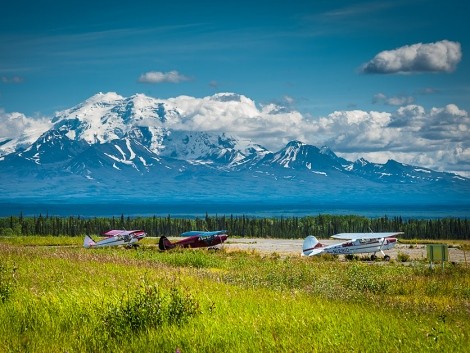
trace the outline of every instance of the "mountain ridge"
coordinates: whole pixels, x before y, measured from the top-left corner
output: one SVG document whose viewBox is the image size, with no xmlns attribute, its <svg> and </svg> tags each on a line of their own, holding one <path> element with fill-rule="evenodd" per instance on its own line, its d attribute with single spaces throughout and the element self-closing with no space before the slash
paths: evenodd
<svg viewBox="0 0 470 353">
<path fill-rule="evenodd" d="M 198 130 L 185 130 L 184 122 L 189 114 L 201 114 L 202 118 L 209 119 L 212 113 L 202 114 L 208 109 L 206 103 L 212 99 L 219 107 L 212 112 L 218 113 L 221 106 L 232 110 L 242 104 L 242 113 L 254 119 L 253 101 L 243 96 L 229 93 L 219 94 L 195 102 L 189 97 L 171 100 L 160 100 L 139 94 L 126 98 L 114 93 L 100 93 L 71 108 L 57 113 L 50 128 L 29 145 L 22 145 L 0 157 L 1 199 L 15 199 L 27 196 L 64 199 L 77 198 L 128 199 L 141 198 L 156 199 L 227 200 L 248 199 L 284 200 L 302 199 L 320 201 L 327 199 L 339 202 L 358 201 L 425 201 L 459 202 L 470 193 L 470 180 L 455 174 L 435 171 L 422 167 L 408 165 L 392 160 L 384 164 L 374 163 L 361 159 L 352 162 L 338 156 L 326 146 L 318 147 L 295 140 L 289 142 L 278 151 L 271 151 L 251 140 L 241 139 L 229 133 Z M 276 114 L 276 108 L 266 107 L 270 114 Z M 22 183 L 23 189 L 18 189 L 18 183 Z"/>
</svg>

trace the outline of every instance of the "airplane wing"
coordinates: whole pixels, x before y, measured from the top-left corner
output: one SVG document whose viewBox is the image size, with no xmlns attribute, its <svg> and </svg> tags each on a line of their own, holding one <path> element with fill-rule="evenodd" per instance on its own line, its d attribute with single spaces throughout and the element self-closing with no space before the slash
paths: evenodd
<svg viewBox="0 0 470 353">
<path fill-rule="evenodd" d="M 219 230 L 221 231 L 190 231 L 182 233 L 181 234 L 180 236 L 186 237 L 190 236 L 194 236 L 207 237 L 219 235 L 224 234 L 228 231 L 224 230 Z"/>
<path fill-rule="evenodd" d="M 110 230 L 101 234 L 104 234 L 102 235 L 108 236 L 125 235 L 127 231 L 123 230 Z"/>
<path fill-rule="evenodd" d="M 125 235 L 123 236 L 137 233 L 142 233 L 145 231 L 139 230 L 110 230 L 102 234 L 108 236 Z"/>
<path fill-rule="evenodd" d="M 403 232 L 382 232 L 372 233 L 368 232 L 370 233 L 341 233 L 333 235 L 332 238 L 337 239 L 345 240 L 362 239 L 378 239 L 397 236 L 401 234 L 403 234 Z"/>
</svg>

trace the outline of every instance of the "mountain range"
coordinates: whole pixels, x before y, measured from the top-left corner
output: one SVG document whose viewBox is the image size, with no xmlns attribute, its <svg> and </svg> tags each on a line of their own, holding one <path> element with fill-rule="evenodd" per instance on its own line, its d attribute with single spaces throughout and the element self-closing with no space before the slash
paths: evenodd
<svg viewBox="0 0 470 353">
<path fill-rule="evenodd" d="M 185 120 L 198 114 L 206 118 L 212 114 L 223 114 L 224 109 L 238 110 L 246 116 L 255 115 L 255 111 L 250 110 L 255 104 L 246 97 L 231 93 L 222 93 L 206 98 L 204 102 L 183 98 L 163 101 L 140 94 L 125 98 L 115 93 L 100 93 L 73 107 L 55 114 L 49 129 L 36 138 L 37 131 L 28 131 L 19 138 L 7 138 L 0 142 L 0 201 L 24 201 L 33 200 L 69 202 L 196 202 L 307 202 L 319 204 L 352 204 L 356 203 L 379 204 L 468 204 L 470 193 L 470 180 L 459 175 L 408 165 L 392 160 L 384 164 L 372 163 L 364 159 L 349 161 L 338 156 L 327 147 L 317 147 L 298 141 L 290 141 L 279 151 L 271 151 L 257 143 L 228 134 L 199 130 L 193 125 L 187 130 Z M 207 113 L 207 108 L 213 105 L 219 108 Z M 271 108 L 270 114 L 277 114 L 276 109 Z"/>
</svg>

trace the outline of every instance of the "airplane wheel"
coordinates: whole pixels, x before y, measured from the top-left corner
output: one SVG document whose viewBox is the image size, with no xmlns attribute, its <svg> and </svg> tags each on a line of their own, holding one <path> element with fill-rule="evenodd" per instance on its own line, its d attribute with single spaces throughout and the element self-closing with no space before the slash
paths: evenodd
<svg viewBox="0 0 470 353">
<path fill-rule="evenodd" d="M 384 258 L 384 260 L 388 262 L 389 260 L 390 262 L 390 256 L 389 255 L 385 255 Z"/>
<path fill-rule="evenodd" d="M 378 258 L 377 257 L 376 255 L 371 255 L 371 260 L 374 261 Z"/>
</svg>

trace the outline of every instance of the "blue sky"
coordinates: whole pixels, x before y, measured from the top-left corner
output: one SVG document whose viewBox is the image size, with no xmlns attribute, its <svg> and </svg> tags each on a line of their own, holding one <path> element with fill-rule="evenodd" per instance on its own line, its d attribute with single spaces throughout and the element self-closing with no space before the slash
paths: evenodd
<svg viewBox="0 0 470 353">
<path fill-rule="evenodd" d="M 364 111 L 370 124 L 374 125 L 374 112 L 390 114 L 388 120 L 375 127 L 392 127 L 403 146 L 391 143 L 375 149 L 365 143 L 362 150 L 359 136 L 319 138 L 307 142 L 328 142 L 332 149 L 349 157 L 363 156 L 382 162 L 389 157 L 408 162 L 470 175 L 469 117 L 470 105 L 470 63 L 466 54 L 470 45 L 468 26 L 469 3 L 461 0 L 437 1 L 412 0 L 400 1 L 196 1 L 65 1 L 18 1 L 2 4 L 0 27 L 0 112 L 3 117 L 17 111 L 29 118 L 51 117 L 56 112 L 77 104 L 98 92 L 112 91 L 124 96 L 140 93 L 159 98 L 168 98 L 183 95 L 202 97 L 221 92 L 234 92 L 247 96 L 258 104 L 278 103 L 298 112 L 311 124 L 328 117 L 332 126 Z M 417 138 L 431 140 L 422 142 L 417 146 L 412 141 Z M 446 134 L 436 132 L 443 123 Z M 399 135 L 406 126 L 407 135 Z M 434 145 L 429 151 L 422 146 Z"/>
</svg>

